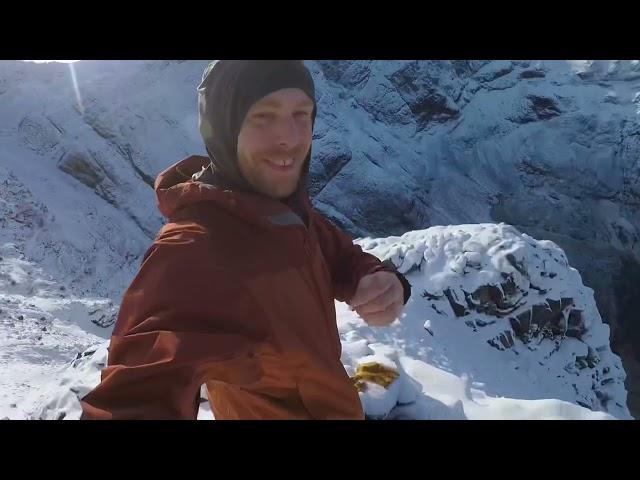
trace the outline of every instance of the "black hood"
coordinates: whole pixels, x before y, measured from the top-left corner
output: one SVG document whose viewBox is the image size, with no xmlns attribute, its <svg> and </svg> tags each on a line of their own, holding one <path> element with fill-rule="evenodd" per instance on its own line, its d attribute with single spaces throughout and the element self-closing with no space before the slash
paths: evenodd
<svg viewBox="0 0 640 480">
<path fill-rule="evenodd" d="M 254 103 L 270 93 L 285 88 L 301 88 L 315 103 L 315 88 L 311 74 L 300 60 L 219 60 L 211 63 L 205 70 L 198 92 L 199 129 L 207 150 L 211 163 L 208 168 L 196 176 L 197 180 L 215 185 L 220 188 L 257 193 L 240 172 L 237 159 L 237 142 L 239 133 L 246 114 Z M 306 220 L 306 208 L 309 203 L 308 194 L 308 178 L 311 153 L 310 149 L 303 166 L 297 189 L 291 196 L 281 201 L 289 206 Z M 315 121 L 316 107 L 311 118 Z"/>
</svg>

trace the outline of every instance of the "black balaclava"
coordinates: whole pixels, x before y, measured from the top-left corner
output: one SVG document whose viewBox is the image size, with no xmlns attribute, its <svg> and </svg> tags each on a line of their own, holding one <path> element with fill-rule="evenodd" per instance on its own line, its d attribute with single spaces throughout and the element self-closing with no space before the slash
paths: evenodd
<svg viewBox="0 0 640 480">
<path fill-rule="evenodd" d="M 275 91 L 286 88 L 300 88 L 315 102 L 315 89 L 312 76 L 301 60 L 219 60 L 211 63 L 205 70 L 198 92 L 199 129 L 211 161 L 211 175 L 200 175 L 199 180 L 208 182 L 220 188 L 258 193 L 244 178 L 239 168 L 237 158 L 237 142 L 239 133 L 246 115 L 253 104 L 265 96 Z M 311 149 L 305 160 L 296 191 L 290 197 L 280 200 L 289 206 L 307 222 L 305 206 L 308 197 L 307 182 Z M 311 122 L 315 122 L 316 108 L 314 107 Z"/>
</svg>

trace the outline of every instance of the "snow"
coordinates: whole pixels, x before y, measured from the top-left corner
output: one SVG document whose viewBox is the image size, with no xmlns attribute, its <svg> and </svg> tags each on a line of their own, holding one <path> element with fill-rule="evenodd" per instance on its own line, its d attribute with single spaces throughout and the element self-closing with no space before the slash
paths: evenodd
<svg viewBox="0 0 640 480">
<path fill-rule="evenodd" d="M 108 339 L 107 331 L 90 321 L 115 316 L 115 308 L 110 300 L 91 297 L 77 297 L 67 294 L 58 283 L 47 278 L 46 274 L 36 265 L 23 259 L 13 243 L 1 243 L 0 281 L 0 418 L 27 419 L 32 408 L 49 397 L 46 390 L 40 388 L 58 376 L 77 352 L 85 349 L 87 345 Z"/>
<path fill-rule="evenodd" d="M 616 329 L 615 308 L 597 312 L 593 291 L 583 285 L 582 276 L 603 296 L 613 295 L 617 251 L 638 252 L 638 184 L 637 101 L 640 67 L 638 62 L 486 62 L 355 62 L 344 63 L 308 62 L 317 83 L 320 109 L 314 137 L 314 205 L 361 237 L 360 242 L 381 258 L 392 258 L 415 286 L 403 320 L 386 329 L 369 329 L 344 304 L 337 303 L 346 370 L 352 373 L 366 356 L 394 363 L 401 375 L 387 393 L 374 386 L 362 397 L 373 416 L 424 418 L 536 418 L 628 417 L 621 362 L 609 349 L 610 333 L 603 317 Z M 187 154 L 204 153 L 197 131 L 195 90 L 206 61 L 80 61 L 72 64 L 81 94 L 78 102 L 69 64 L 2 61 L 0 65 L 0 315 L 0 418 L 79 416 L 68 386 L 83 392 L 95 382 L 106 351 L 101 348 L 70 366 L 77 354 L 105 345 L 122 293 L 136 273 L 142 255 L 162 223 L 148 179 Z M 457 318 L 445 296 L 429 302 L 419 294 L 443 295 L 446 288 L 464 306 L 464 292 L 502 282 L 502 273 L 512 275 L 516 286 L 530 293 L 520 310 L 550 299 L 573 298 L 587 328 L 581 340 L 564 338 L 558 347 L 551 338 L 533 346 L 516 339 L 513 346 L 500 351 L 487 343 L 510 327 L 509 320 L 475 312 Z M 530 95 L 553 99 L 563 114 L 540 122 L 531 106 Z M 598 366 L 563 370 L 574 359 L 591 354 L 599 356 Z M 89 179 L 69 168 L 75 160 L 90 169 Z M 420 106 L 446 108 L 432 118 L 418 111 Z M 528 278 L 519 274 L 506 255 L 527 268 Z M 552 265 L 555 277 L 541 276 L 539 270 Z M 515 224 L 530 235 L 521 234 L 498 221 Z M 520 78 L 527 71 L 542 72 L 543 77 Z M 199 416 L 212 418 L 204 402 Z M 530 285 L 551 292 L 543 296 Z M 594 384 L 613 378 L 593 391 Z"/>
<path fill-rule="evenodd" d="M 37 263 L 27 257 L 24 252 L 30 233 L 36 233 L 27 226 L 31 216 L 19 210 L 22 215 L 17 214 L 15 206 L 10 204 L 12 196 L 4 195 L 0 210 L 2 217 L 0 227 L 0 418 L 27 418 L 27 412 L 33 405 L 46 397 L 46 392 L 38 388 L 57 376 L 73 356 L 88 345 L 108 338 L 108 330 L 98 325 L 113 319 L 116 313 L 116 307 L 111 299 L 88 295 L 78 296 L 46 272 L 42 267 L 48 262 Z"/>
</svg>

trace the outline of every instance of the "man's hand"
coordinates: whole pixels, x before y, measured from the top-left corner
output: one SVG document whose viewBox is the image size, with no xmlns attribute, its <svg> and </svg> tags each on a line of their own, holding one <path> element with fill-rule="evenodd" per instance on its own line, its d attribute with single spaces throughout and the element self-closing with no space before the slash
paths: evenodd
<svg viewBox="0 0 640 480">
<path fill-rule="evenodd" d="M 390 324 L 397 318 L 398 318 L 404 307 L 404 293 L 402 284 L 394 272 L 384 271 L 380 271 L 375 273 L 364 276 L 360 281 L 353 297 L 349 303 L 352 310 L 354 310 L 362 317 L 365 322 L 371 326 L 386 326 Z"/>
</svg>

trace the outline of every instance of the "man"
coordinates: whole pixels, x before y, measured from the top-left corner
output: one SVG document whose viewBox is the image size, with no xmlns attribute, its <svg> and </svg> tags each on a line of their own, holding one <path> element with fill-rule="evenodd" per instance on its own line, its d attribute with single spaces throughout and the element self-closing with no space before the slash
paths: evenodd
<svg viewBox="0 0 640 480">
<path fill-rule="evenodd" d="M 360 419 L 364 417 L 357 391 L 340 361 L 341 347 L 336 322 L 334 299 L 345 301 L 371 326 L 386 326 L 396 319 L 410 296 L 410 286 L 389 262 L 383 263 L 354 244 L 351 239 L 312 208 L 306 189 L 316 108 L 314 81 L 301 61 L 217 61 L 206 69 L 199 90 L 199 126 L 209 157 L 191 156 L 160 173 L 155 183 L 159 209 L 168 220 L 145 255 L 140 270 L 124 296 L 110 344 L 108 364 L 102 373 L 102 382 L 82 400 L 83 419 L 196 419 L 200 387 L 205 383 L 215 419 Z"/>
</svg>

